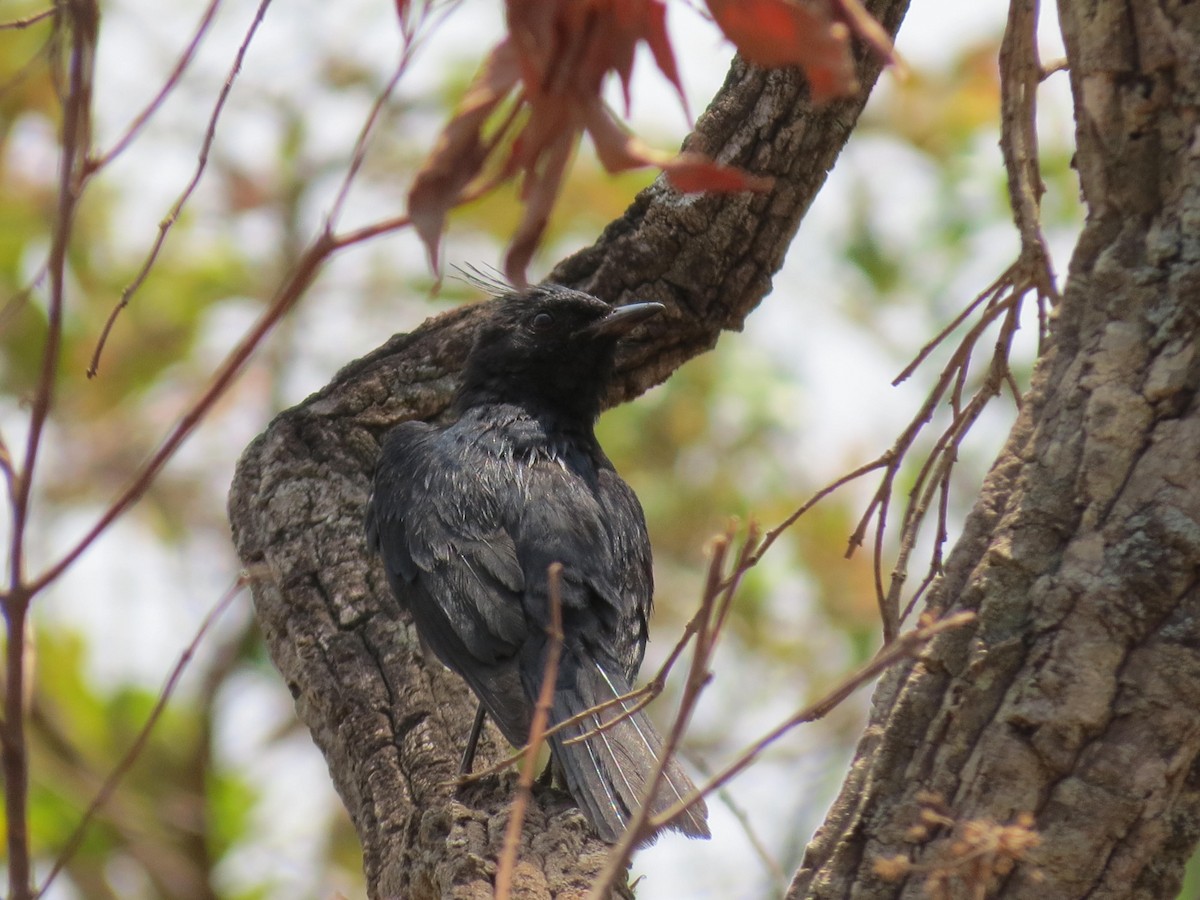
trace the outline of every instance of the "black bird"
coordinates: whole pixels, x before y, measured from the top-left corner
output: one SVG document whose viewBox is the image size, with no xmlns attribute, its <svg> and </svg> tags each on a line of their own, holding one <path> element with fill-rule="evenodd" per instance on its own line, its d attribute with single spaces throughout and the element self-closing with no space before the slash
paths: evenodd
<svg viewBox="0 0 1200 900">
<path fill-rule="evenodd" d="M 392 590 L 411 613 L 421 637 L 443 663 L 464 678 L 511 744 L 525 744 L 546 665 L 550 611 L 548 566 L 561 563 L 560 595 L 564 637 L 550 719 L 553 725 L 630 691 L 643 657 L 652 598 L 651 552 L 641 505 L 598 445 L 593 428 L 612 375 L 616 343 L 635 325 L 662 310 L 661 304 L 643 303 L 616 308 L 588 294 L 552 285 L 509 295 L 497 302 L 470 351 L 448 424 L 405 421 L 385 436 L 367 515 L 368 544 L 383 557 Z M 618 840 L 644 795 L 663 741 L 641 711 L 596 734 L 596 725 L 616 718 L 622 710 L 615 705 L 549 737 L 551 752 L 571 794 L 604 841 Z M 650 804 L 652 813 L 662 812 L 695 790 L 692 783 L 673 760 Z M 709 837 L 704 802 L 697 802 L 668 825 L 690 836 Z"/>
</svg>

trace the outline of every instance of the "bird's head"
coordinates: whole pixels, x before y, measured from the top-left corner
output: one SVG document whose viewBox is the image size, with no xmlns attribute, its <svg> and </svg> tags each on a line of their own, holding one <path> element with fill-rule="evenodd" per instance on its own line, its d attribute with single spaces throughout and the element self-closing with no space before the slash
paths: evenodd
<svg viewBox="0 0 1200 900">
<path fill-rule="evenodd" d="M 588 294 L 554 285 L 542 285 L 500 299 L 478 333 L 467 360 L 459 400 L 466 403 L 498 401 L 540 405 L 549 411 L 594 420 L 611 377 L 617 344 L 634 326 L 663 310 L 662 303 L 642 303 L 616 307 Z"/>
</svg>

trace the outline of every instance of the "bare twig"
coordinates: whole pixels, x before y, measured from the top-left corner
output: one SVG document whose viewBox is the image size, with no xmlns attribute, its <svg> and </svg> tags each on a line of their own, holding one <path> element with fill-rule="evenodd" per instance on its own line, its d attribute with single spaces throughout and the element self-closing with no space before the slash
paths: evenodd
<svg viewBox="0 0 1200 900">
<path fill-rule="evenodd" d="M 133 742 L 103 783 L 63 847 L 44 881 L 33 896 L 42 897 L 78 849 L 94 817 L 112 795 L 119 783 L 140 755 L 184 672 L 204 637 L 218 619 L 242 591 L 248 579 L 242 575 L 218 601 L 205 617 L 191 641 L 183 651 L 168 677 L 149 715 Z"/>
<path fill-rule="evenodd" d="M 341 249 L 379 236 L 397 231 L 411 226 L 411 220 L 407 215 L 403 215 L 386 219 L 341 235 L 336 236 L 334 244 L 336 249 Z"/>
<path fill-rule="evenodd" d="M 67 35 L 70 46 L 62 105 L 63 112 L 57 209 L 48 263 L 50 288 L 42 363 L 33 399 L 22 467 L 14 473 L 9 588 L 2 600 L 7 628 L 5 701 L 2 749 L 7 829 L 9 900 L 24 900 L 30 896 L 31 870 L 28 823 L 28 749 L 24 726 L 25 664 L 27 648 L 27 616 L 32 593 L 24 586 L 25 545 L 32 495 L 32 488 L 42 438 L 53 402 L 61 345 L 66 273 L 66 260 L 90 129 L 90 98 L 99 12 L 93 0 L 76 0 L 60 5 L 61 17 L 55 19 L 56 32 Z"/>
<path fill-rule="evenodd" d="M 142 112 L 136 116 L 125 132 L 109 151 L 89 161 L 87 171 L 89 176 L 109 164 L 127 148 L 146 124 L 155 114 L 178 84 L 194 57 L 215 16 L 221 0 L 211 0 L 202 16 L 200 22 L 176 64 L 156 95 Z"/>
<path fill-rule="evenodd" d="M 388 100 L 394 91 L 400 79 L 405 72 L 411 59 L 412 44 L 406 40 L 405 49 L 395 70 L 373 104 L 358 134 L 351 156 L 351 160 L 335 198 L 329 216 L 330 223 L 335 224 L 339 219 L 353 183 L 365 159 L 369 138 L 376 122 Z"/>
<path fill-rule="evenodd" d="M 766 552 L 779 538 L 790 527 L 823 499 L 850 482 L 880 468 L 886 467 L 890 461 L 890 454 L 886 453 L 878 458 L 836 479 L 818 491 L 777 526 L 767 531 L 751 559 L 751 564 L 757 564 Z"/>
<path fill-rule="evenodd" d="M 561 563 L 552 563 L 548 568 L 548 588 L 550 620 L 546 658 L 542 681 L 530 728 L 529 742 L 525 750 L 524 758 L 496 874 L 496 900 L 509 900 L 512 876 L 516 863 L 523 823 L 532 792 L 538 753 L 543 743 L 557 684 L 559 662 L 563 644 L 560 583 L 562 568 Z"/>
<path fill-rule="evenodd" d="M 1046 64 L 1040 68 L 1039 74 L 1039 78 L 1043 81 L 1059 71 L 1067 71 L 1069 68 L 1069 60 L 1065 57 L 1061 57 Z"/>
<path fill-rule="evenodd" d="M 883 606 L 889 610 L 898 610 L 909 557 L 914 548 L 927 512 L 936 494 L 942 494 L 931 572 L 940 565 L 941 547 L 947 536 L 946 519 L 948 485 L 951 471 L 957 460 L 957 447 L 990 400 L 999 394 L 1004 382 L 1003 375 L 1007 370 L 1007 359 L 1016 325 L 1020 296 L 1009 293 L 989 304 L 980 320 L 964 338 L 939 383 L 941 390 L 951 384 L 951 406 L 954 412 L 951 422 L 938 438 L 915 479 L 904 514 L 899 537 L 900 547 Z M 1007 314 L 988 375 L 964 408 L 962 398 L 972 351 L 981 335 L 1001 313 Z M 881 539 L 877 539 L 875 551 L 880 552 Z"/>
<path fill-rule="evenodd" d="M 15 318 L 21 309 L 27 304 L 32 293 L 45 278 L 47 268 L 44 263 L 28 284 L 16 292 L 5 304 L 0 310 L 0 331 L 7 327 Z"/>
<path fill-rule="evenodd" d="M 407 214 L 389 218 L 349 232 L 337 235 L 333 238 L 331 249 L 340 250 L 358 243 L 411 226 L 411 220 Z M 495 187 L 495 183 L 485 182 L 464 190 L 458 198 L 452 208 L 457 208 L 468 205 L 486 195 Z"/>
<path fill-rule="evenodd" d="M 29 593 L 34 594 L 56 579 L 127 509 L 143 495 L 159 472 L 230 386 L 265 337 L 285 314 L 291 309 L 314 278 L 329 255 L 334 244 L 332 236 L 325 232 L 318 236 L 300 258 L 268 307 L 220 365 L 207 386 L 124 490 L 105 511 L 94 525 L 74 547 L 29 585 Z"/>
<path fill-rule="evenodd" d="M 901 623 L 940 570 L 942 546 L 946 538 L 950 476 L 962 440 L 989 401 L 1008 386 L 1019 406 L 1020 392 L 1007 360 L 1026 294 L 1036 291 L 1039 327 L 1039 350 L 1046 334 L 1047 308 L 1059 299 L 1050 258 L 1040 224 L 1040 201 L 1044 188 L 1038 167 L 1036 123 L 1036 90 L 1045 73 L 1040 66 L 1036 48 L 1037 0 L 1013 0 L 1001 52 L 1002 86 L 1002 146 L 1008 178 L 1013 218 L 1021 239 L 1021 252 L 1015 263 L 922 348 L 893 383 L 903 382 L 953 333 L 973 316 L 979 317 L 960 342 L 921 407 L 884 458 L 884 472 L 879 486 L 850 539 L 847 556 L 861 546 L 870 525 L 874 520 L 873 571 L 885 640 L 893 639 Z M 899 470 L 919 435 L 932 420 L 937 406 L 948 399 L 953 415 L 920 468 L 907 502 L 899 536 L 899 550 L 885 590 L 883 561 L 888 515 Z M 900 600 L 907 574 L 908 560 L 935 495 L 938 509 L 935 545 L 927 576 L 900 615 Z M 986 329 L 1002 319 L 1000 334 L 985 380 L 964 403 L 968 374 L 974 350 Z"/>
<path fill-rule="evenodd" d="M 376 99 L 356 139 L 350 162 L 327 219 L 332 227 L 338 222 L 353 183 L 365 159 L 368 143 L 378 118 L 401 78 L 409 68 L 423 37 L 437 28 L 459 5 L 460 0 L 453 0 L 438 7 L 436 16 L 431 15 L 434 9 L 431 3 L 423 4 L 415 25 L 407 14 L 401 20 L 401 32 L 403 40 L 401 55 L 394 72 Z"/>
<path fill-rule="evenodd" d="M 589 708 L 545 730 L 546 737 L 577 725 L 614 707 L 621 707 L 622 713 L 563 743 L 569 744 L 590 738 L 614 726 L 644 708 L 664 690 L 667 676 L 688 644 L 700 630 L 700 621 L 709 615 L 703 600 L 701 607 L 689 622 L 676 645 L 655 674 L 644 686 Z M 452 784 L 466 784 L 502 772 L 519 762 L 524 756 L 526 747 L 522 747 L 503 760 L 486 769 L 456 778 Z M 728 544 L 728 536 L 722 536 L 713 541 L 714 563 L 710 564 L 709 573 L 723 569 L 724 554 Z M 718 588 L 705 591 L 704 596 L 715 595 Z M 633 700 L 631 707 L 624 705 Z"/>
<path fill-rule="evenodd" d="M 158 473 L 229 387 L 265 337 L 293 306 L 330 256 L 339 250 L 407 223 L 407 219 L 383 223 L 341 236 L 333 234 L 331 221 L 327 218 L 321 231 L 299 258 L 277 291 L 271 303 L 216 370 L 209 384 L 130 483 L 79 542 L 29 586 L 30 595 L 35 594 L 60 575 L 127 509 L 142 496 Z M 203 169 L 219 113 L 257 26 L 271 0 L 261 0 L 255 22 L 241 45 L 228 82 L 210 122 L 200 165 L 188 190 L 189 195 Z M 120 307 L 144 277 L 162 245 L 165 231 L 160 231 L 159 238 L 141 272 L 110 316 L 93 357 L 96 362 Z M 176 213 L 186 199 L 186 194 L 177 202 Z M 480 193 L 472 192 L 463 202 L 476 198 Z"/>
<path fill-rule="evenodd" d="M 160 222 L 156 238 L 140 269 L 132 282 L 126 286 L 106 321 L 96 345 L 87 373 L 89 378 L 95 377 L 98 372 L 99 363 L 109 336 L 119 315 L 128 305 L 133 294 L 141 287 L 158 258 L 169 232 L 201 180 L 206 169 L 211 149 L 216 137 L 217 125 L 252 41 L 272 0 L 260 0 L 255 16 L 237 51 L 232 67 L 211 114 L 198 156 L 197 165 L 189 182 L 165 218 Z"/>
<path fill-rule="evenodd" d="M 662 827 L 701 799 L 701 793 L 684 798 L 672 807 L 669 815 L 650 818 L 650 801 L 657 793 L 667 766 L 674 757 L 702 691 L 710 679 L 710 664 L 734 597 L 745 573 L 753 567 L 755 551 L 758 547 L 758 534 L 751 525 L 729 576 L 723 577 L 724 562 L 731 535 L 727 534 L 714 542 L 702 600 L 693 655 L 679 710 L 661 749 L 652 775 L 639 805 L 620 840 L 610 853 L 604 869 L 593 884 L 588 900 L 601 900 L 606 896 L 618 874 L 624 867 L 637 844 L 648 834 Z"/>
<path fill-rule="evenodd" d="M 720 801 L 736 819 L 752 849 L 761 861 L 769 876 L 772 886 L 771 895 L 776 896 L 783 896 L 786 891 L 787 877 L 780 863 L 754 828 L 750 813 L 738 803 L 730 792 L 724 788 L 719 788 L 715 793 Z M 689 754 L 688 762 L 706 778 L 712 778 L 712 771 L 699 760 L 692 758 Z"/>
<path fill-rule="evenodd" d="M 15 594 L 23 583 L 24 541 L 34 474 L 41 440 L 53 400 L 61 342 L 66 273 L 66 260 L 77 199 L 78 176 L 87 150 L 85 143 L 89 131 L 91 70 L 94 59 L 97 9 L 86 0 L 64 5 L 64 19 L 58 20 L 57 27 L 69 30 L 71 43 L 66 91 L 63 101 L 63 124 L 57 210 L 47 270 L 49 278 L 49 296 L 47 316 L 47 335 L 43 349 L 42 364 L 32 403 L 28 433 L 13 509 L 13 528 L 11 542 L 12 590 Z"/>
<path fill-rule="evenodd" d="M 892 380 L 892 385 L 897 386 L 907 380 L 920 366 L 929 355 L 951 334 L 973 314 L 980 305 L 990 301 L 996 292 L 996 285 L 994 284 L 975 297 L 973 301 L 932 339 L 923 347 L 905 369 Z"/>
<path fill-rule="evenodd" d="M 737 759 L 708 780 L 699 792 L 701 796 L 708 796 L 750 766 L 766 748 L 795 727 L 822 718 L 859 688 L 869 683 L 897 662 L 909 657 L 943 631 L 963 626 L 975 620 L 975 613 L 965 611 L 950 615 L 938 621 L 921 625 L 883 646 L 874 658 L 848 677 L 820 700 L 803 708 L 754 744 Z M 651 820 L 650 827 L 660 827 L 671 820 L 685 808 L 690 797 L 684 799 Z"/>
<path fill-rule="evenodd" d="M 935 546 L 929 572 L 934 576 L 940 566 L 942 545 L 947 538 L 948 488 L 959 445 L 988 402 L 1013 380 L 1007 361 L 1024 297 L 1031 287 L 1024 277 L 1028 267 L 1020 259 L 969 304 L 966 310 L 919 351 L 916 359 L 894 380 L 897 384 L 909 377 L 917 365 L 950 335 L 953 329 L 967 322 L 969 312 L 979 316 L 961 339 L 915 415 L 882 459 L 884 471 L 880 484 L 850 538 L 847 557 L 863 544 L 870 523 L 875 522 L 872 552 L 873 573 L 885 640 L 891 640 L 915 603 L 910 600 L 901 616 L 900 605 L 910 557 L 936 492 L 941 490 Z M 895 482 L 910 451 L 943 402 L 948 402 L 952 412 L 950 423 L 941 431 L 922 464 L 910 493 L 901 524 L 898 553 L 888 579 L 883 578 L 884 547 Z M 964 400 L 973 352 L 988 329 L 1002 319 L 1003 323 L 987 375 L 968 401 Z M 923 592 L 932 579 L 926 576 L 919 590 Z"/>
<path fill-rule="evenodd" d="M 3 476 L 10 503 L 10 505 L 14 498 L 16 472 L 10 450 L 7 443 L 1 435 L 0 437 L 0 472 Z"/>
<path fill-rule="evenodd" d="M 55 8 L 51 8 L 38 13 L 34 14 L 24 18 L 0 23 L 0 30 L 22 30 L 48 18 L 54 16 L 57 10 Z"/>
<path fill-rule="evenodd" d="M 1038 0 L 1012 0 L 1000 52 L 1002 137 L 1001 147 L 1008 176 L 1010 199 L 1014 222 L 1020 234 L 1023 252 L 1036 253 L 1049 262 L 1040 226 L 1040 200 L 1045 191 L 1038 164 L 1038 145 L 1036 127 L 1036 94 L 1042 74 L 1036 45 Z"/>
<path fill-rule="evenodd" d="M 1045 335 L 1044 306 L 1056 304 L 1059 298 L 1050 254 L 1041 227 L 1039 203 L 1046 187 L 1040 176 L 1036 117 L 1038 86 L 1047 73 L 1041 67 L 1037 46 L 1038 0 L 1012 0 L 1000 53 L 1001 85 L 1001 146 L 1006 168 L 1013 219 L 1021 238 L 1021 252 L 1018 264 L 1021 269 L 1021 281 L 1036 287 L 1039 311 L 1040 339 Z"/>
<path fill-rule="evenodd" d="M 217 125 L 250 46 L 272 0 L 261 0 L 255 16 L 237 51 L 233 64 L 211 114 L 192 177 L 166 216 L 159 224 L 157 236 L 136 276 L 124 289 L 102 328 L 87 373 L 89 378 L 96 376 L 104 349 L 119 316 L 146 280 L 158 259 L 168 235 L 203 177 L 216 135 Z M 439 7 L 437 16 L 431 16 L 432 4 L 424 4 L 419 24 L 405 32 L 405 49 L 395 72 L 375 102 L 357 138 L 351 160 L 330 212 L 326 217 L 324 231 L 330 236 L 340 215 L 348 193 L 365 157 L 367 142 L 374 124 L 401 76 L 407 69 L 421 37 L 451 13 L 456 2 Z M 213 1 L 193 39 L 160 93 L 110 152 L 92 164 L 93 170 L 102 167 L 123 150 L 166 97 L 190 61 L 220 0 Z M 408 217 L 402 216 L 383 221 L 336 238 L 330 237 L 328 250 L 333 251 L 410 225 Z M 462 203 L 470 202 L 486 191 L 474 190 L 463 197 Z"/>
</svg>

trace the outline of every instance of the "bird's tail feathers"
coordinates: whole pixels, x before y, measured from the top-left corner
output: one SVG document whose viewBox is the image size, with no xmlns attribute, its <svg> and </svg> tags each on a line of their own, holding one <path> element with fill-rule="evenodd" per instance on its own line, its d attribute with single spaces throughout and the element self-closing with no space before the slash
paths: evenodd
<svg viewBox="0 0 1200 900">
<path fill-rule="evenodd" d="M 567 782 L 568 789 L 604 841 L 617 842 L 645 796 L 662 751 L 663 741 L 642 709 L 629 714 L 637 700 L 623 700 L 584 717 L 580 722 L 550 736 L 551 747 Z M 565 660 L 554 699 L 552 720 L 559 723 L 630 693 L 630 687 L 621 674 L 593 659 Z M 658 815 L 695 793 L 695 786 L 673 758 L 667 764 L 654 796 L 650 800 L 650 815 Z M 698 799 L 664 826 L 692 837 L 709 837 L 706 805 Z M 588 735 L 582 740 L 567 743 L 582 735 Z"/>
</svg>

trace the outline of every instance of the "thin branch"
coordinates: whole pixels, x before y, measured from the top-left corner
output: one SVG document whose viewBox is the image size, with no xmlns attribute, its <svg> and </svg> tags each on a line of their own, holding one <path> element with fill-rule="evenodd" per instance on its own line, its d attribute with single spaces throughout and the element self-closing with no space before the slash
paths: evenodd
<svg viewBox="0 0 1200 900">
<path fill-rule="evenodd" d="M 411 218 L 407 214 L 382 220 L 376 223 L 333 237 L 331 244 L 332 249 L 339 250 L 384 234 L 411 227 Z M 481 198 L 495 188 L 494 182 L 482 182 L 474 187 L 463 191 L 450 208 L 456 209 L 469 204 Z"/>
<path fill-rule="evenodd" d="M 891 385 L 897 386 L 907 380 L 920 366 L 929 355 L 951 334 L 974 313 L 979 306 L 992 298 L 998 289 L 999 280 L 983 291 L 957 316 L 923 347 L 905 369 L 892 380 Z"/>
<path fill-rule="evenodd" d="M 118 302 L 110 312 L 96 345 L 87 373 L 88 378 L 97 376 L 100 359 L 117 318 L 128 305 L 132 296 L 146 280 L 160 253 L 170 231 L 201 180 L 206 169 L 211 149 L 215 139 L 218 122 L 242 66 L 250 45 L 272 0 L 260 0 L 255 16 L 237 51 L 233 64 L 210 116 L 197 161 L 197 165 L 189 182 L 165 218 L 160 222 L 156 239 L 136 276 L 123 290 Z"/>
<path fill-rule="evenodd" d="M 332 227 L 339 219 L 353 183 L 365 159 L 369 139 L 385 105 L 392 95 L 399 81 L 409 68 L 423 38 L 438 27 L 460 4 L 461 0 L 453 0 L 438 8 L 436 17 L 432 16 L 432 4 L 424 4 L 416 25 L 412 25 L 405 16 L 401 21 L 401 30 L 403 41 L 401 57 L 393 74 L 376 99 L 356 139 L 348 168 L 337 193 L 328 220 Z"/>
<path fill-rule="evenodd" d="M 15 481 L 17 476 L 9 447 L 1 434 L 0 436 L 0 472 L 3 476 L 10 504 L 14 501 Z"/>
<path fill-rule="evenodd" d="M 782 867 L 755 829 L 749 812 L 736 801 L 731 792 L 724 788 L 720 788 L 715 792 L 718 799 L 736 819 L 752 849 L 759 858 L 768 874 L 772 885 L 771 895 L 776 896 L 784 896 L 787 883 L 787 876 Z M 712 770 L 689 755 L 687 761 L 707 778 L 712 778 Z"/>
<path fill-rule="evenodd" d="M 44 262 L 37 272 L 27 285 L 20 289 L 8 300 L 0 311 L 0 332 L 8 327 L 23 307 L 27 304 L 32 293 L 45 278 L 47 273 L 47 266 Z"/>
<path fill-rule="evenodd" d="M 335 237 L 333 243 L 335 249 L 342 249 L 382 235 L 394 232 L 411 226 L 411 221 L 407 214 L 382 220 L 378 222 Z"/>
<path fill-rule="evenodd" d="M 569 743 L 590 737 L 612 727 L 645 707 L 663 691 L 667 676 L 688 644 L 700 632 L 701 622 L 709 614 L 703 597 L 701 607 L 685 627 L 683 634 L 656 673 L 644 686 L 589 708 L 547 729 L 544 735 L 548 737 L 559 731 L 571 728 L 590 718 L 617 706 L 624 710 L 621 714 L 581 735 L 564 742 Z M 526 747 L 522 747 L 503 760 L 487 769 L 458 777 L 451 783 L 461 785 L 503 772 L 520 761 L 524 755 Z M 730 539 L 728 534 L 712 540 L 713 558 L 709 568 L 709 577 L 723 569 L 725 553 Z M 723 583 L 714 587 L 711 583 L 702 597 L 715 596 Z M 624 706 L 628 701 L 635 701 L 631 709 Z"/>
<path fill-rule="evenodd" d="M 820 700 L 803 708 L 755 743 L 737 759 L 708 780 L 699 791 L 700 796 L 710 795 L 752 764 L 765 749 L 793 728 L 822 718 L 858 689 L 872 681 L 897 662 L 912 656 L 923 646 L 942 632 L 968 624 L 976 619 L 973 612 L 963 611 L 900 635 L 897 639 L 883 646 L 874 658 L 848 677 Z M 685 798 L 650 821 L 651 827 L 660 827 L 670 821 L 686 807 L 690 798 Z"/>
<path fill-rule="evenodd" d="M 28 590 L 31 595 L 43 589 L 62 574 L 121 514 L 144 494 L 158 473 L 234 381 L 264 338 L 296 302 L 317 274 L 332 250 L 333 242 L 329 233 L 322 233 L 302 255 L 269 306 L 219 366 L 209 384 L 130 483 L 79 542 L 58 561 L 30 584 Z"/>
<path fill-rule="evenodd" d="M 6 22 L 0 23 L 0 30 L 22 30 L 55 15 L 58 9 L 52 7 L 39 13 L 34 14 L 25 18 Z"/>
<path fill-rule="evenodd" d="M 848 542 L 847 557 L 851 556 L 864 541 L 867 529 L 875 522 L 872 556 L 873 579 L 886 642 L 894 638 L 901 624 L 900 597 L 907 574 L 907 562 L 929 506 L 929 496 L 923 492 L 930 476 L 946 481 L 957 458 L 957 448 L 968 428 L 982 411 L 983 404 L 997 393 L 1003 377 L 990 377 L 969 403 L 970 415 L 964 420 L 962 400 L 974 348 L 987 329 L 1004 314 L 1015 325 L 1026 288 L 1022 278 L 1029 268 L 1019 260 L 969 304 L 967 309 L 920 350 L 915 360 L 894 380 L 897 384 L 909 377 L 922 361 L 974 312 L 980 317 L 959 342 L 918 411 L 882 459 L 885 470 L 878 487 Z M 899 552 L 885 587 L 883 565 L 888 520 L 896 479 L 916 440 L 934 418 L 938 406 L 948 398 L 953 414 L 950 424 L 941 433 L 921 467 L 909 497 L 902 522 Z M 1007 355 L 1001 363 L 993 357 L 992 372 L 1007 371 Z M 938 547 L 945 539 L 944 518 L 937 537 Z M 1006 355 L 1011 341 L 1011 334 L 1000 342 Z"/>
<path fill-rule="evenodd" d="M 24 900 L 29 897 L 32 877 L 28 823 L 28 749 L 24 726 L 25 669 L 27 646 L 27 616 L 32 593 L 24 585 L 25 541 L 31 505 L 32 490 L 40 446 L 53 401 L 61 346 L 67 255 L 80 184 L 80 169 L 87 152 L 92 75 L 99 12 L 92 0 L 74 0 L 61 6 L 63 17 L 54 19 L 57 34 L 69 33 L 70 48 L 65 94 L 62 99 L 63 116 L 57 210 L 48 263 L 50 284 L 46 336 L 42 351 L 42 364 L 34 394 L 21 470 L 16 474 L 12 506 L 9 589 L 3 600 L 7 628 L 4 734 L 0 752 L 4 776 L 7 831 L 9 900 Z"/>
<path fill-rule="evenodd" d="M 411 226 L 411 218 L 406 214 L 401 216 L 389 218 L 376 223 L 336 237 L 333 242 L 336 249 L 340 249 L 380 235 L 392 232 Z M 489 177 L 478 179 L 461 190 L 449 206 L 448 210 L 461 208 L 489 194 L 512 175 L 508 171 L 502 170 Z M 495 133 L 490 137 L 481 152 L 487 157 L 506 137 L 517 120 L 519 103 L 510 110 L 507 118 L 497 126 Z"/>
<path fill-rule="evenodd" d="M 66 18 L 56 21 L 56 27 L 69 28 L 71 43 L 67 88 L 63 103 L 63 117 L 57 211 L 47 269 L 50 283 L 47 316 L 47 333 L 43 349 L 42 364 L 33 398 L 27 440 L 13 508 L 13 528 L 11 542 L 11 589 L 16 594 L 23 583 L 24 539 L 40 443 L 53 400 L 61 343 L 66 274 L 66 261 L 77 200 L 77 174 L 87 149 L 83 142 L 88 132 L 91 68 L 94 58 L 97 10 L 85 0 L 63 6 Z"/>
<path fill-rule="evenodd" d="M 1040 68 L 1039 75 L 1039 80 L 1044 81 L 1057 72 L 1069 70 L 1069 60 L 1065 57 L 1061 57 L 1046 64 Z"/>
<path fill-rule="evenodd" d="M 302 254 L 277 291 L 270 305 L 219 366 L 209 384 L 130 483 L 79 542 L 65 555 L 28 586 L 30 595 L 36 594 L 61 574 L 127 509 L 143 495 L 157 474 L 233 382 L 263 339 L 295 304 L 329 257 L 339 250 L 398 226 L 394 220 L 341 236 L 333 235 L 331 220 L 327 217 L 319 234 Z M 192 191 L 204 169 L 220 112 L 250 44 L 271 0 L 261 0 L 255 20 L 239 48 L 236 60 L 210 121 L 199 163 L 190 186 L 176 204 L 175 215 Z M 93 356 L 93 372 L 116 317 L 148 272 L 165 239 L 166 230 L 160 230 L 159 237 L 140 273 L 110 315 Z M 480 196 L 482 189 L 463 199 L 466 203 Z"/>
<path fill-rule="evenodd" d="M 92 821 L 111 796 L 140 755 L 184 672 L 206 634 L 244 588 L 248 579 L 244 574 L 223 595 L 205 617 L 191 641 L 183 651 L 168 677 L 149 715 L 130 746 L 103 783 L 63 847 L 41 886 L 35 893 L 34 898 L 42 897 L 79 847 Z"/>
<path fill-rule="evenodd" d="M 1050 256 L 1040 222 L 1040 201 L 1046 189 L 1040 174 L 1036 120 L 1038 87 L 1043 77 L 1037 46 L 1038 0 L 1012 0 L 999 57 L 1001 73 L 1001 147 L 1006 168 L 1013 219 L 1021 239 L 1021 264 L 1027 269 L 1025 276 L 1037 287 L 1039 295 L 1057 303 L 1058 295 Z"/>
<path fill-rule="evenodd" d="M 946 523 L 950 474 L 958 458 L 958 447 L 991 400 L 1000 394 L 1008 368 L 1007 360 L 1018 323 L 1022 294 L 1010 293 L 989 308 L 988 313 L 964 341 L 958 352 L 963 356 L 954 384 L 952 406 L 957 410 L 951 422 L 938 438 L 914 482 L 900 533 L 900 548 L 886 600 L 888 609 L 898 608 L 908 560 L 935 495 L 939 496 L 939 516 L 934 553 L 929 570 L 930 576 L 940 568 L 941 548 L 947 537 Z M 972 349 L 978 338 L 999 312 L 1006 313 L 987 376 L 964 408 L 961 404 L 961 394 Z M 930 579 L 926 578 L 920 590 L 928 586 Z M 911 611 L 911 601 L 904 615 Z"/>
<path fill-rule="evenodd" d="M 138 134 L 156 113 L 181 80 L 184 73 L 192 61 L 215 16 L 221 0 L 211 0 L 203 15 L 199 24 L 187 46 L 157 94 L 142 112 L 135 118 L 122 136 L 107 153 L 91 160 L 88 165 L 88 174 L 92 174 L 106 166 L 122 153 L 136 138 Z"/>
<path fill-rule="evenodd" d="M 542 681 L 530 728 L 530 735 L 506 831 L 502 852 L 497 866 L 495 900 L 509 900 L 511 889 L 512 875 L 515 868 L 523 823 L 532 794 L 538 753 L 543 743 L 557 685 L 558 669 L 563 643 L 560 582 L 563 565 L 556 562 L 548 567 L 548 589 L 550 620 L 546 658 Z"/>
<path fill-rule="evenodd" d="M 834 480 L 822 488 L 778 525 L 766 532 L 751 560 L 752 565 L 759 563 L 764 554 L 779 538 L 785 531 L 822 500 L 846 484 L 880 468 L 886 467 L 890 461 L 890 457 L 887 453 Z"/>
<path fill-rule="evenodd" d="M 690 667 L 679 709 L 657 758 L 655 767 L 640 803 L 620 840 L 610 853 L 604 869 L 593 884 L 587 900 L 602 900 L 608 893 L 618 874 L 625 866 L 635 847 L 650 834 L 665 825 L 701 799 L 701 792 L 685 798 L 671 807 L 671 814 L 650 819 L 650 800 L 656 796 L 665 775 L 666 767 L 675 756 L 700 695 L 710 679 L 710 664 L 742 576 L 754 566 L 753 557 L 759 541 L 755 528 L 751 525 L 729 577 L 723 577 L 723 566 L 730 535 L 714 544 L 701 605 L 700 620 Z"/>
<path fill-rule="evenodd" d="M 335 198 L 329 217 L 330 223 L 336 223 L 340 217 L 352 185 L 365 159 L 369 138 L 386 102 L 390 99 L 400 79 L 405 72 L 411 59 L 411 43 L 407 43 L 399 63 L 383 89 L 379 94 L 373 104 L 356 139 L 351 156 L 351 160 Z"/>
</svg>

